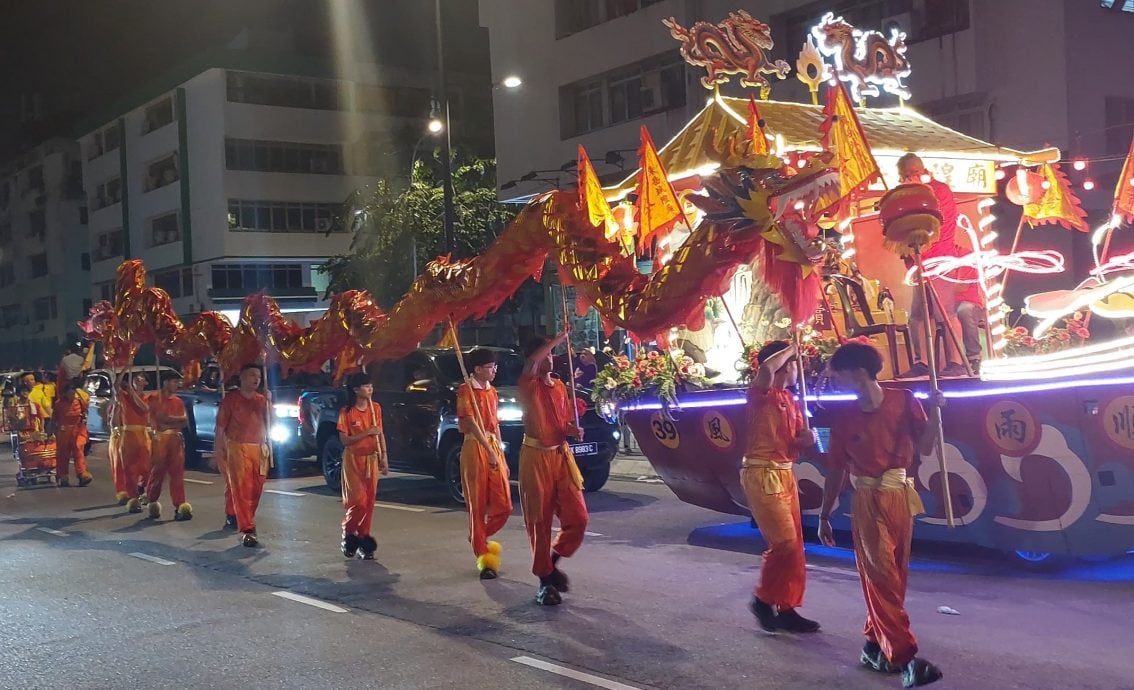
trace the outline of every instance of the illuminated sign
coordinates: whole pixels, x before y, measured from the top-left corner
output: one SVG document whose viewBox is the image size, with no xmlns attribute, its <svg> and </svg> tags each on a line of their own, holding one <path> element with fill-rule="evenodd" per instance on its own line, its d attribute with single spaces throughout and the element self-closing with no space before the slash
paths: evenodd
<svg viewBox="0 0 1134 690">
<path fill-rule="evenodd" d="M 912 73 L 906 55 L 905 34 L 895 29 L 888 40 L 881 32 L 859 30 L 840 17 L 836 18 L 833 13 L 827 13 L 817 25 L 811 29 L 811 34 L 817 43 L 819 52 L 825 57 L 833 59 L 836 76 L 850 87 L 852 97 L 859 102 L 867 96 L 879 97 L 881 91 L 909 100 L 910 94 L 902 81 Z"/>
<path fill-rule="evenodd" d="M 927 170 L 938 180 L 948 185 L 954 193 L 964 193 L 993 195 L 997 194 L 996 166 L 993 161 L 985 160 L 939 157 L 934 157 L 918 154 Z M 877 155 L 875 156 L 888 188 L 892 189 L 901 183 L 897 168 L 897 162 L 900 156 Z M 871 185 L 870 190 L 881 191 L 885 189 L 882 184 L 877 182 Z"/>
</svg>

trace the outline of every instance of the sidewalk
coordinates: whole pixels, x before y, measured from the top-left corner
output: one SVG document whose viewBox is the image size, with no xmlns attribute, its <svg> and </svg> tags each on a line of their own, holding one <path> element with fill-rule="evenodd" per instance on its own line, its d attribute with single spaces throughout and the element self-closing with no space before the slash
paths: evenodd
<svg viewBox="0 0 1134 690">
<path fill-rule="evenodd" d="M 637 480 L 641 478 L 656 478 L 656 473 L 645 456 L 638 452 L 630 455 L 620 452 L 612 459 L 610 476 L 615 478 Z"/>
</svg>

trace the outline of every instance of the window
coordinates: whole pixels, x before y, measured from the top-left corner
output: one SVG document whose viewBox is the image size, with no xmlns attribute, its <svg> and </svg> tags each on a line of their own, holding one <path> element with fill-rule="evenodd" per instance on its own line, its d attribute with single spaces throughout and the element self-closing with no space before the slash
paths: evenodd
<svg viewBox="0 0 1134 690">
<path fill-rule="evenodd" d="M 988 101 L 983 93 L 973 93 L 923 104 L 920 108 L 925 115 L 938 123 L 979 139 L 987 139 L 988 131 Z"/>
<path fill-rule="evenodd" d="M 13 262 L 8 262 L 0 264 L 0 287 L 6 287 L 15 283 L 15 270 Z"/>
<path fill-rule="evenodd" d="M 120 132 L 118 124 L 113 124 L 103 131 L 103 142 L 106 152 L 109 152 L 118 149 L 120 145 Z"/>
<path fill-rule="evenodd" d="M 149 247 L 156 247 L 180 241 L 180 226 L 177 212 L 172 212 L 153 218 L 150 222 L 150 232 L 149 237 L 150 243 Z"/>
<path fill-rule="evenodd" d="M 289 143 L 236 139 L 226 139 L 226 167 L 230 170 L 238 170 L 311 174 L 344 174 L 341 145 Z"/>
<path fill-rule="evenodd" d="M 82 225 L 87 225 L 89 221 L 89 213 L 87 207 L 83 206 L 78 208 L 79 224 Z"/>
<path fill-rule="evenodd" d="M 193 295 L 193 272 L 191 268 L 180 268 L 152 274 L 154 286 L 167 292 L 171 298 L 178 298 Z"/>
<path fill-rule="evenodd" d="M 150 164 L 147 170 L 147 176 L 143 182 L 143 191 L 148 192 L 171 184 L 179 179 L 178 155 L 174 153 Z"/>
<path fill-rule="evenodd" d="M 803 7 L 773 17 L 771 23 L 775 27 L 782 27 L 783 31 L 773 36 L 776 45 L 800 46 L 805 41 L 811 30 L 829 10 L 856 27 L 863 30 L 877 30 L 888 36 L 891 25 L 895 25 L 907 34 L 907 44 L 955 33 L 970 28 L 970 0 L 846 0 L 833 6 L 829 0 L 818 0 Z"/>
<path fill-rule="evenodd" d="M 230 199 L 228 206 L 228 222 L 230 230 L 237 231 L 282 232 L 346 232 L 345 224 L 335 222 L 335 217 L 340 207 L 339 203 L 315 203 L 242 200 Z"/>
<path fill-rule="evenodd" d="M 90 313 L 93 304 L 92 299 L 87 298 L 82 300 L 81 313 L 85 315 Z"/>
<path fill-rule="evenodd" d="M 114 279 L 109 281 L 106 281 L 96 284 L 96 288 L 100 300 L 105 301 L 114 301 L 115 283 Z"/>
<path fill-rule="evenodd" d="M 95 245 L 93 248 L 92 257 L 94 261 L 103 261 L 123 256 L 123 233 L 122 228 L 117 228 L 109 231 L 100 233 L 96 238 Z"/>
<path fill-rule="evenodd" d="M 1134 98 L 1111 96 L 1105 98 L 1106 143 L 1108 153 L 1122 155 L 1127 153 L 1134 137 Z"/>
<path fill-rule="evenodd" d="M 1134 13 L 1134 0 L 1100 0 L 1101 4 L 1101 7 L 1108 9 L 1117 9 L 1121 11 Z"/>
<path fill-rule="evenodd" d="M 146 108 L 144 112 L 144 118 L 142 130 L 142 135 L 151 132 L 173 122 L 173 97 L 170 96 Z"/>
<path fill-rule="evenodd" d="M 46 213 L 44 209 L 38 209 L 29 213 L 29 223 L 26 238 L 37 238 L 41 241 L 45 241 L 46 229 Z"/>
<path fill-rule="evenodd" d="M 28 180 L 28 190 L 42 193 L 45 189 L 45 185 L 42 165 L 38 165 L 29 169 L 27 174 Z"/>
<path fill-rule="evenodd" d="M 10 304 L 0 307 L 0 327 L 7 328 L 18 325 L 22 319 L 20 304 Z"/>
<path fill-rule="evenodd" d="M 80 256 L 80 264 L 81 270 L 85 271 L 89 271 L 91 266 L 91 254 L 88 252 L 83 252 Z"/>
<path fill-rule="evenodd" d="M 244 72 L 228 71 L 226 75 L 227 89 L 227 98 L 231 102 L 298 108 L 329 110 L 341 109 L 342 105 L 346 100 L 346 87 L 336 81 L 256 74 Z"/>
<path fill-rule="evenodd" d="M 36 278 L 48 275 L 48 262 L 46 253 L 39 253 L 28 256 L 28 260 L 31 277 Z"/>
<path fill-rule="evenodd" d="M 97 186 L 95 196 L 91 204 L 96 211 L 106 207 L 121 202 L 121 178 L 115 177 Z"/>
<path fill-rule="evenodd" d="M 650 114 L 683 107 L 686 103 L 685 66 L 679 55 L 667 52 L 602 75 L 560 87 L 561 137 L 565 139 L 612 124 L 629 121 Z"/>
<path fill-rule="evenodd" d="M 561 38 L 611 20 L 634 13 L 644 7 L 654 4 L 662 0 L 555 0 L 556 38 Z"/>
<path fill-rule="evenodd" d="M 355 86 L 355 108 L 359 111 L 385 114 L 393 116 L 421 118 L 430 112 L 430 90 L 416 87 L 360 85 Z"/>
<path fill-rule="evenodd" d="M 302 264 L 282 263 L 238 264 L 215 264 L 212 268 L 212 288 L 222 290 L 242 290 L 251 293 L 262 289 L 283 288 L 304 288 Z"/>
<path fill-rule="evenodd" d="M 46 297 L 38 298 L 33 301 L 33 309 L 34 319 L 41 322 L 57 318 L 57 304 L 55 295 Z"/>
<path fill-rule="evenodd" d="M 119 130 L 117 124 L 114 124 L 101 131 L 95 133 L 92 137 L 87 153 L 87 159 L 90 160 L 112 151 L 118 148 L 120 144 Z"/>
<path fill-rule="evenodd" d="M 12 227 L 10 222 L 5 221 L 0 223 L 0 249 L 7 248 L 11 243 L 13 238 L 12 231 Z"/>
</svg>

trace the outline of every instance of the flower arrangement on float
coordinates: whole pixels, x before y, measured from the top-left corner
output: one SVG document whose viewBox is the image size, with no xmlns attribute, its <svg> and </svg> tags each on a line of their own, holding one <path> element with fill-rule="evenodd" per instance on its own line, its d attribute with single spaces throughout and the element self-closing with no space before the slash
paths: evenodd
<svg viewBox="0 0 1134 690">
<path fill-rule="evenodd" d="M 869 344 L 869 339 L 858 338 L 840 341 L 837 337 L 823 337 L 808 328 L 801 339 L 800 352 L 804 361 L 804 371 L 809 383 L 813 383 L 822 376 L 831 357 L 840 345 L 845 342 L 865 340 Z M 741 380 L 748 383 L 759 367 L 757 356 L 760 350 L 775 340 L 768 340 L 758 345 L 754 344 L 746 345 L 741 357 L 736 364 Z"/>
<path fill-rule="evenodd" d="M 641 353 L 633 360 L 624 355 L 618 356 L 599 371 L 594 380 L 591 395 L 596 407 L 604 416 L 613 417 L 619 405 L 648 395 L 657 397 L 664 407 L 678 407 L 677 395 L 679 391 L 686 388 L 699 388 L 708 385 L 704 366 L 693 361 L 690 357 L 679 354 L 675 356 L 655 351 Z"/>
<path fill-rule="evenodd" d="M 1077 312 L 1063 319 L 1061 326 L 1054 327 L 1045 332 L 1041 338 L 1034 337 L 1029 330 L 1020 325 L 1005 332 L 1005 353 L 1010 356 L 1020 356 L 1049 354 L 1085 344 L 1091 338 L 1083 312 Z"/>
</svg>

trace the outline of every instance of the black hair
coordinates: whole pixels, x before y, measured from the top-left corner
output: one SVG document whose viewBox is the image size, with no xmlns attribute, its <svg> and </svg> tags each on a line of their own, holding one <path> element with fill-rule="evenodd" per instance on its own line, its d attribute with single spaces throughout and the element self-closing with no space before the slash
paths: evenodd
<svg viewBox="0 0 1134 690">
<path fill-rule="evenodd" d="M 772 341 L 764 345 L 757 353 L 757 363 L 763 364 L 774 355 L 781 352 L 789 347 L 789 342 L 785 340 L 779 340 L 777 341 Z"/>
<path fill-rule="evenodd" d="M 496 352 L 483 348 L 476 348 L 469 353 L 466 358 L 467 365 L 470 371 L 478 367 L 494 363 L 497 361 Z"/>
<path fill-rule="evenodd" d="M 240 374 L 249 369 L 255 369 L 261 372 L 263 376 L 263 371 L 261 366 L 256 363 L 247 363 L 240 368 Z"/>
<path fill-rule="evenodd" d="M 167 381 L 174 380 L 179 380 L 183 378 L 181 374 L 175 371 L 167 370 L 162 370 L 159 375 L 159 381 L 158 383 L 159 387 L 163 386 Z"/>
<path fill-rule="evenodd" d="M 871 345 L 860 343 L 847 343 L 842 345 L 834 352 L 829 364 L 830 368 L 835 371 L 849 371 L 855 369 L 863 369 L 872 379 L 876 379 L 883 366 L 883 361 L 880 352 Z"/>
<path fill-rule="evenodd" d="M 525 342 L 522 349 L 522 354 L 525 359 L 529 359 L 531 357 L 538 351 L 547 344 L 549 340 L 546 336 L 534 335 Z"/>
<path fill-rule="evenodd" d="M 347 401 L 344 407 L 347 408 L 353 407 L 357 402 L 357 394 L 356 389 L 363 385 L 372 383 L 369 374 L 365 373 L 354 373 L 347 377 L 345 383 Z"/>
</svg>

